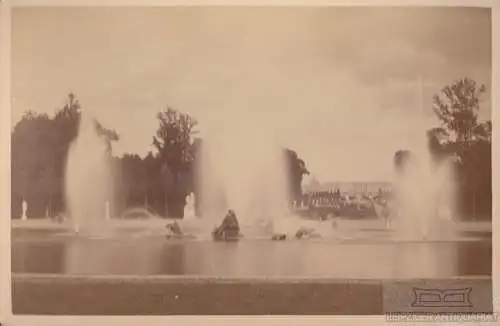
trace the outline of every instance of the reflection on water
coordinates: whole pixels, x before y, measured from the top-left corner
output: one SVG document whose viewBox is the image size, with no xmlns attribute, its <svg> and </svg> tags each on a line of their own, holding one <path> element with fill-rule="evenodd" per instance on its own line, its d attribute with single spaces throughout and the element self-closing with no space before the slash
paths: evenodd
<svg viewBox="0 0 500 326">
<path fill-rule="evenodd" d="M 411 278 L 415 277 L 430 278 L 464 275 L 492 275 L 491 238 L 479 241 L 439 242 L 426 243 L 420 242 L 363 241 L 346 243 L 331 241 L 292 241 L 278 242 L 262 240 L 247 240 L 231 243 L 200 241 L 167 240 L 162 237 L 125 238 L 107 239 L 91 239 L 55 237 L 45 241 L 14 241 L 12 245 L 12 272 L 19 273 L 104 274 L 133 275 L 195 275 L 229 277 L 283 277 L 287 276 L 341 278 Z"/>
<path fill-rule="evenodd" d="M 489 241 L 477 242 L 472 246 L 465 243 L 459 243 L 458 258 L 458 269 L 461 275 L 465 275 L 469 276 L 476 275 L 492 275 L 492 243 L 491 238 Z"/>
<path fill-rule="evenodd" d="M 18 243 L 13 243 L 12 250 L 12 271 L 15 272 L 52 273 L 60 273 L 65 270 L 65 260 L 67 256 L 65 251 L 67 247 L 63 243 L 53 242 L 40 242 L 35 245 L 29 242 L 20 242 Z"/>
<path fill-rule="evenodd" d="M 159 257 L 155 257 L 158 261 L 158 267 L 152 273 L 156 274 L 179 275 L 184 274 L 184 266 L 189 265 L 186 261 L 186 257 L 184 247 L 181 243 L 177 243 L 169 244 L 166 243 L 161 245 L 159 253 Z"/>
<path fill-rule="evenodd" d="M 64 269 L 60 271 L 61 273 L 76 274 L 121 274 L 125 272 L 127 274 L 148 274 L 155 273 L 160 270 L 161 261 L 159 258 L 163 252 L 162 248 L 157 241 L 130 241 L 108 240 L 74 240 L 67 242 L 59 242 L 62 246 L 66 246 L 66 252 L 64 265 Z"/>
</svg>

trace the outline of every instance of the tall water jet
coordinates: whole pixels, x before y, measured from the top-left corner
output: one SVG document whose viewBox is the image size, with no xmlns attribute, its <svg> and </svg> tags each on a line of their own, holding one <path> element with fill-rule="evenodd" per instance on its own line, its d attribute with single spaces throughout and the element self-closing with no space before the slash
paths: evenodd
<svg viewBox="0 0 500 326">
<path fill-rule="evenodd" d="M 68 153 L 65 180 L 66 209 L 75 231 L 86 230 L 93 232 L 102 228 L 102 223 L 109 215 L 110 206 L 113 202 L 112 185 L 112 178 L 110 162 L 110 155 L 104 136 L 98 133 L 96 121 L 83 112 L 80 116 L 77 136 L 71 145 Z"/>
<path fill-rule="evenodd" d="M 218 224 L 229 208 L 234 210 L 240 222 L 242 227 L 255 225 L 262 221 L 269 221 L 277 217 L 287 214 L 287 184 L 285 158 L 283 149 L 274 141 L 272 133 L 261 124 L 253 123 L 251 118 L 243 120 L 240 118 L 224 124 L 213 124 L 209 126 L 201 148 L 201 159 L 198 165 L 200 180 L 201 201 L 200 206 L 204 220 L 210 220 L 214 224 Z"/>
<path fill-rule="evenodd" d="M 393 216 L 393 224 L 399 236 L 405 238 L 420 239 L 443 235 L 443 224 L 451 220 L 455 205 L 455 195 L 453 163 L 450 159 L 437 160 L 433 158 L 428 147 L 426 138 L 422 137 L 421 141 L 414 142 L 410 150 L 400 151 L 395 155 L 395 165 L 396 169 L 394 183 L 395 202 Z M 446 228 L 451 228 L 449 224 Z"/>
</svg>

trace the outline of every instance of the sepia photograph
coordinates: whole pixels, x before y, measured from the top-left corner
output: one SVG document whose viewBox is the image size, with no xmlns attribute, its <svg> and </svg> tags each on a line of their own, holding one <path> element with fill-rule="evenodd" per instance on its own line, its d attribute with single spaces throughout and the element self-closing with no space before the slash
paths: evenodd
<svg viewBox="0 0 500 326">
<path fill-rule="evenodd" d="M 492 7 L 389 6 L 194 6 L 13 6 L 10 10 L 10 158 L 1 158 L 10 164 L 10 291 L 13 315 L 87 316 L 258 315 L 315 315 L 382 316 L 390 322 L 425 320 L 441 315 L 455 320 L 496 321 L 493 285 L 492 90 Z"/>
</svg>

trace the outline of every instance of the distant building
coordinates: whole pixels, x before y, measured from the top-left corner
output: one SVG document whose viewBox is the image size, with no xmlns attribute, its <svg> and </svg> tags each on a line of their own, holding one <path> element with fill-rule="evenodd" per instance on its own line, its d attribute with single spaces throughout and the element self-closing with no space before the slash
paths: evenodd
<svg viewBox="0 0 500 326">
<path fill-rule="evenodd" d="M 316 182 L 305 185 L 303 189 L 304 194 L 319 192 L 334 192 L 338 190 L 341 193 L 346 193 L 351 195 L 363 193 L 364 194 L 369 194 L 367 193 L 376 194 L 380 190 L 384 192 L 392 191 L 392 183 L 388 182 L 332 182 L 320 183 L 315 180 Z"/>
</svg>

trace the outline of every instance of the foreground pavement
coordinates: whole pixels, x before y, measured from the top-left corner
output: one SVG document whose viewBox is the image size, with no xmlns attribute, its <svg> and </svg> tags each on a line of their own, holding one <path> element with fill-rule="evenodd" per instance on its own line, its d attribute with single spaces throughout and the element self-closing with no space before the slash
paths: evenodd
<svg viewBox="0 0 500 326">
<path fill-rule="evenodd" d="M 315 279 L 226 279 L 189 277 L 123 277 L 109 276 L 95 277 L 12 274 L 12 294 L 13 314 L 34 315 L 269 315 L 380 315 L 386 313 L 407 311 L 414 300 L 411 289 L 416 288 L 454 288 L 473 289 L 474 295 L 469 305 L 456 307 L 454 311 L 492 313 L 492 284 L 491 277 L 474 277 L 440 280 L 417 280 L 413 279 L 401 280 L 379 280 L 347 279 L 343 280 Z"/>
</svg>

